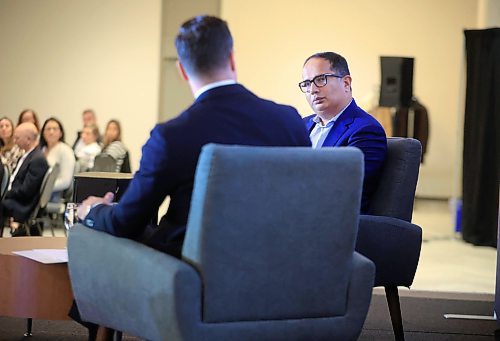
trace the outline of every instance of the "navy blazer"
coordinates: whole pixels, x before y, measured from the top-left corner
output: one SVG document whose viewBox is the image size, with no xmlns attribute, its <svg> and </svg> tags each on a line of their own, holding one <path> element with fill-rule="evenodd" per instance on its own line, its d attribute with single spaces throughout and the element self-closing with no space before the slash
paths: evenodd
<svg viewBox="0 0 500 341">
<path fill-rule="evenodd" d="M 135 174 L 119 203 L 113 206 L 99 205 L 91 209 L 83 224 L 114 235 L 130 237 L 137 237 L 156 214 L 165 197 L 170 196 L 170 204 L 167 212 L 159 224 L 170 230 L 168 238 L 183 238 L 188 216 L 196 166 L 202 146 L 208 143 L 233 144 L 264 146 L 311 146 L 310 139 L 299 114 L 294 108 L 278 104 L 258 97 L 239 84 L 235 84 L 214 88 L 205 92 L 186 110 L 177 117 L 165 123 L 158 124 L 152 131 L 149 139 L 143 147 L 140 168 Z"/>
<path fill-rule="evenodd" d="M 359 107 L 353 99 L 350 104 L 335 122 L 321 147 L 327 147 L 350 146 L 357 147 L 364 153 L 364 178 L 361 208 L 361 213 L 368 213 L 369 200 L 378 185 L 378 181 L 387 153 L 387 141 L 385 131 L 378 121 Z M 304 121 L 309 132 L 311 132 L 316 124 L 312 119 L 317 115 L 312 115 L 304 118 Z"/>
<path fill-rule="evenodd" d="M 45 157 L 41 151 L 40 147 L 36 147 L 33 151 L 29 153 L 19 169 L 13 182 L 11 190 L 6 193 L 2 205 L 8 209 L 11 216 L 18 222 L 22 222 L 26 221 L 40 198 L 40 191 L 43 179 L 49 167 Z"/>
</svg>

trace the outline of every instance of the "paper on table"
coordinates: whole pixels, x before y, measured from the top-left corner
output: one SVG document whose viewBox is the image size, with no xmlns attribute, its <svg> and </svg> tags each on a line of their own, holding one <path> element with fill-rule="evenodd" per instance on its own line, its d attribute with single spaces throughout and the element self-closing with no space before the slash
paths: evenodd
<svg viewBox="0 0 500 341">
<path fill-rule="evenodd" d="M 45 264 L 64 263 L 68 263 L 68 258 L 67 249 L 33 249 L 31 250 L 13 251 L 13 253 L 22 256 Z"/>
</svg>

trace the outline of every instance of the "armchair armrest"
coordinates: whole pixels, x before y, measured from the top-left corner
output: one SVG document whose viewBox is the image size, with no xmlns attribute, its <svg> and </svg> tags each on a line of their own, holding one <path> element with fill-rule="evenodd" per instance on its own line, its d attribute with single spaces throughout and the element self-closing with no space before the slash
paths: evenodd
<svg viewBox="0 0 500 341">
<path fill-rule="evenodd" d="M 361 215 L 360 217 L 358 233 L 356 245 L 356 251 L 362 254 L 373 261 L 376 266 L 376 274 L 374 286 L 405 286 L 409 287 L 412 283 L 417 267 L 420 254 L 422 239 L 422 230 L 419 226 L 397 218 L 381 216 Z"/>
<path fill-rule="evenodd" d="M 201 320 L 201 281 L 196 270 L 183 261 L 155 250 L 132 240 L 117 237 L 82 226 L 77 224 L 69 233 L 68 245 L 69 261 L 68 265 L 73 291 L 81 316 L 85 320 L 103 325 L 147 339 L 154 340 L 163 339 L 167 334 L 175 339 L 183 325 Z"/>
</svg>

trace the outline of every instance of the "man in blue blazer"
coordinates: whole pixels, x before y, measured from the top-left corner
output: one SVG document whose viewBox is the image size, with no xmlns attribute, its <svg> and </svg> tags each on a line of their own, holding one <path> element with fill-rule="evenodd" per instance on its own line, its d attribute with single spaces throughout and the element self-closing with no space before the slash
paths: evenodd
<svg viewBox="0 0 500 341">
<path fill-rule="evenodd" d="M 347 62 L 345 58 L 333 52 L 325 52 L 315 54 L 306 59 L 303 68 L 303 81 L 299 83 L 300 90 L 305 93 L 307 99 L 315 114 L 303 118 L 309 133 L 314 148 L 326 147 L 349 146 L 358 147 L 364 153 L 365 171 L 361 209 L 361 213 L 368 213 L 369 200 L 378 183 L 378 179 L 387 153 L 387 142 L 384 129 L 373 117 L 357 106 L 352 96 L 351 78 Z"/>
<path fill-rule="evenodd" d="M 262 146 L 310 146 L 310 139 L 299 114 L 294 108 L 259 98 L 237 82 L 233 51 L 233 41 L 226 23 L 219 18 L 207 16 L 201 16 L 189 20 L 181 26 L 176 41 L 180 72 L 190 86 L 195 98 L 194 103 L 176 118 L 168 122 L 159 124 L 152 130 L 150 138 L 143 147 L 140 168 L 135 174 L 119 203 L 110 206 L 113 197 L 110 192 L 103 198 L 89 197 L 79 208 L 78 215 L 87 226 L 119 236 L 138 238 L 144 231 L 146 226 L 157 213 L 159 207 L 166 197 L 171 196 L 168 211 L 161 219 L 159 228 L 145 242 L 151 246 L 176 256 L 180 256 L 188 216 L 196 166 L 202 146 L 208 143 L 235 144 Z"/>
</svg>

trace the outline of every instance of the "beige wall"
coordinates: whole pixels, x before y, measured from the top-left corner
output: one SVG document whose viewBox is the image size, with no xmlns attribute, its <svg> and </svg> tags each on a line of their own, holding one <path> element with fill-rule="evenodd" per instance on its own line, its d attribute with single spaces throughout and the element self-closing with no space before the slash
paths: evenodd
<svg viewBox="0 0 500 341">
<path fill-rule="evenodd" d="M 478 23 L 478 28 L 500 27 L 500 0 L 479 0 L 478 9 L 478 15 L 477 19 Z"/>
<path fill-rule="evenodd" d="M 202 14 L 207 14 L 220 16 L 220 0 L 205 0 L 201 1 L 197 0 L 162 0 L 163 4 L 162 13 L 162 52 L 161 71 L 160 102 L 159 121 L 165 121 L 175 117 L 192 103 L 194 99 L 191 90 L 188 85 L 180 75 L 177 66 L 177 55 L 175 47 L 175 39 L 179 30 L 180 25 L 190 18 Z"/>
<path fill-rule="evenodd" d="M 160 56 L 161 0 L 83 0 L 77 1 L 55 0 L 1 0 L 0 5 L 0 115 L 7 115 L 14 120 L 23 108 L 32 107 L 38 112 L 42 121 L 52 115 L 61 118 L 66 130 L 67 142 L 72 143 L 81 123 L 81 111 L 89 107 L 96 109 L 101 130 L 110 118 L 118 118 L 123 124 L 124 142 L 130 147 L 133 168 L 137 169 L 141 146 L 149 136 L 149 132 L 157 120 Z"/>
<path fill-rule="evenodd" d="M 301 67 L 305 58 L 315 52 L 333 50 L 345 56 L 350 64 L 355 99 L 366 109 L 376 103 L 380 78 L 379 55 L 415 56 L 414 93 L 428 109 L 430 117 L 430 131 L 429 148 L 425 163 L 422 167 L 418 190 L 418 195 L 433 197 L 448 197 L 452 195 L 453 173 L 457 151 L 457 122 L 462 105 L 461 75 L 464 52 L 463 28 L 475 28 L 477 17 L 477 0 L 423 0 L 411 2 L 399 0 L 367 0 L 345 1 L 319 0 L 312 3 L 296 0 L 255 1 L 231 0 L 222 0 L 222 16 L 228 21 L 234 37 L 236 58 L 240 81 L 248 86 L 259 95 L 281 102 L 294 105 L 302 115 L 308 115 L 311 111 L 297 86 L 301 76 Z"/>
<path fill-rule="evenodd" d="M 422 166 L 418 192 L 420 196 L 443 197 L 451 196 L 460 163 L 460 135 L 464 96 L 464 48 L 463 29 L 500 25 L 497 0 L 454 0 L 406 2 L 402 0 L 357 1 L 319 0 L 312 4 L 296 0 L 250 1 L 222 0 L 220 7 L 221 15 L 228 21 L 235 39 L 235 52 L 240 81 L 259 95 L 296 106 L 304 116 L 311 112 L 297 85 L 301 75 L 301 65 L 307 56 L 317 51 L 334 50 L 344 55 L 350 63 L 355 99 L 366 109 L 376 104 L 380 77 L 379 55 L 412 56 L 416 58 L 414 84 L 415 95 L 428 107 L 431 121 L 431 132 L 426 163 Z M 0 5 L 0 115 L 6 115 L 14 119 L 23 108 L 32 107 L 39 112 L 42 120 L 51 115 L 61 117 L 67 131 L 67 140 L 71 143 L 81 123 L 81 111 L 90 106 L 98 112 L 101 130 L 108 119 L 116 117 L 123 122 L 125 143 L 130 147 L 135 170 L 140 156 L 140 149 L 158 118 L 159 102 L 164 111 L 160 117 L 173 117 L 192 100 L 186 85 L 182 83 L 175 70 L 160 64 L 174 63 L 172 39 L 181 14 L 189 14 L 201 4 L 193 0 L 182 3 L 175 0 L 165 0 L 163 38 L 161 24 L 162 0 L 1 0 Z M 199 13 L 217 13 L 219 6 L 215 1 Z M 161 69 L 163 69 L 163 83 L 175 86 L 160 88 Z M 163 53 L 160 47 L 160 39 L 164 46 Z"/>
</svg>

